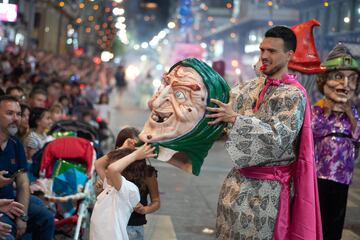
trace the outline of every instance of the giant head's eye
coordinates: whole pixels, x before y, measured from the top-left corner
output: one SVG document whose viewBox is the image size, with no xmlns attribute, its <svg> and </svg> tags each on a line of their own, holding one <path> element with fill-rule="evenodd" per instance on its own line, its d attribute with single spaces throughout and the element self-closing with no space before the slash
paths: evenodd
<svg viewBox="0 0 360 240">
<path fill-rule="evenodd" d="M 335 79 L 338 80 L 342 80 L 344 77 L 345 76 L 341 73 L 336 73 L 334 76 Z"/>
<path fill-rule="evenodd" d="M 186 99 L 185 94 L 181 91 L 177 91 L 175 92 L 175 96 L 178 100 L 179 99 L 183 100 Z"/>
</svg>

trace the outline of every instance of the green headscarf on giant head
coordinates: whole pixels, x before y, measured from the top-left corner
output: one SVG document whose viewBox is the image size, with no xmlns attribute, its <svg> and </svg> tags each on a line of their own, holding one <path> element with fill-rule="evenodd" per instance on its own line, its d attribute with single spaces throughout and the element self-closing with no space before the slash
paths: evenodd
<svg viewBox="0 0 360 240">
<path fill-rule="evenodd" d="M 206 156 L 214 141 L 218 139 L 224 128 L 225 124 L 223 123 L 212 125 L 208 125 L 208 119 L 204 116 L 208 113 L 206 111 L 203 117 L 190 132 L 176 138 L 166 141 L 153 143 L 153 145 L 171 149 L 184 154 L 191 160 L 192 168 L 192 173 L 195 175 L 199 175 L 201 167 Z M 195 58 L 190 58 L 181 61 L 172 66 L 169 72 L 170 72 L 176 67 L 180 65 L 186 67 L 191 67 L 201 76 L 208 92 L 206 103 L 207 106 L 212 107 L 216 107 L 216 105 L 210 102 L 210 98 L 216 99 L 222 102 L 227 103 L 229 100 L 229 93 L 230 89 L 227 83 L 218 73 L 205 63 Z"/>
</svg>

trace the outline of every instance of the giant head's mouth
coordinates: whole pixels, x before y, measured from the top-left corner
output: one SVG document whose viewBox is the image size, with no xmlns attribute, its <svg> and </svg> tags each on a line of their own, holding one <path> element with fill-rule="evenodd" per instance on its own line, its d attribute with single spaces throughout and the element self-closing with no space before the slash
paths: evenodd
<svg viewBox="0 0 360 240">
<path fill-rule="evenodd" d="M 347 95 L 349 92 L 348 90 L 344 89 L 336 89 L 336 93 L 341 94 Z"/>
<path fill-rule="evenodd" d="M 170 112 L 168 113 L 163 113 L 155 111 L 153 111 L 151 115 L 151 119 L 155 122 L 160 124 L 165 122 L 174 114 Z"/>
</svg>

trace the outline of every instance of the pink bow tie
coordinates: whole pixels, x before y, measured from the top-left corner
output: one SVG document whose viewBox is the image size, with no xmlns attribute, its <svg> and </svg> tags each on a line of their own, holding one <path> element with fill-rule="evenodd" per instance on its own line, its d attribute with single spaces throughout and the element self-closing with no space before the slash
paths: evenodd
<svg viewBox="0 0 360 240">
<path fill-rule="evenodd" d="M 288 84 L 292 82 L 297 81 L 297 79 L 296 75 L 290 74 L 284 74 L 281 79 L 276 79 L 268 77 L 267 77 L 265 85 L 261 91 L 258 99 L 257 99 L 255 107 L 253 107 L 253 111 L 254 113 L 257 112 L 263 100 L 265 94 L 270 85 L 278 86 L 283 83 Z"/>
</svg>

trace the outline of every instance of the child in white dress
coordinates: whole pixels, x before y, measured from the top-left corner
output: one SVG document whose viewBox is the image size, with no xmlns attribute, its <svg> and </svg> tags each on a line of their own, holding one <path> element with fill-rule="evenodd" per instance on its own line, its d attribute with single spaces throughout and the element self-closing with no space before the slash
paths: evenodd
<svg viewBox="0 0 360 240">
<path fill-rule="evenodd" d="M 116 159 L 110 158 L 106 155 L 101 158 L 106 158 L 106 161 L 100 161 L 100 159 L 95 162 L 95 167 L 98 174 L 103 177 L 104 181 L 103 186 L 104 190 L 98 197 L 92 213 L 90 227 L 90 240 L 106 240 L 110 239 L 115 240 L 128 240 L 128 237 L 126 227 L 131 214 L 140 200 L 140 195 L 137 186 L 124 178 L 121 174 L 126 167 L 138 160 L 157 156 L 154 152 L 155 148 L 145 143 L 144 145 L 135 150 L 126 148 L 117 149 Z"/>
</svg>

